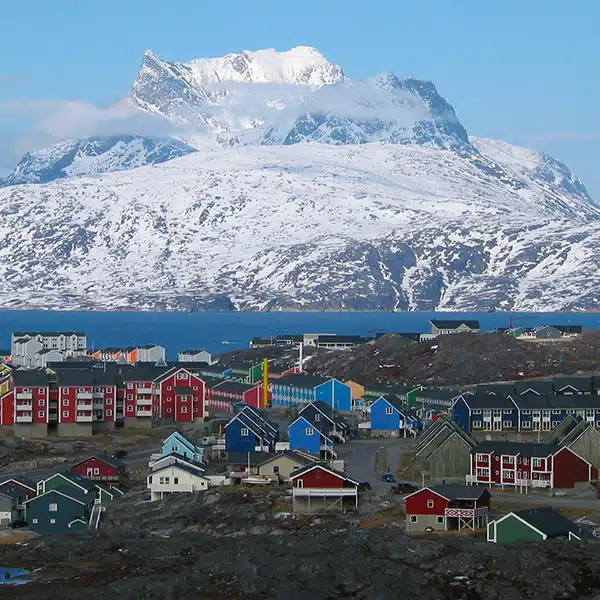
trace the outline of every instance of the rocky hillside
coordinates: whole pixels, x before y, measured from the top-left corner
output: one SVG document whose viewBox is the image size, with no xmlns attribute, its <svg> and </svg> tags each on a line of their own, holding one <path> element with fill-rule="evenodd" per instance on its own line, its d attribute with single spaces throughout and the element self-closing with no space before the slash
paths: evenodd
<svg viewBox="0 0 600 600">
<path fill-rule="evenodd" d="M 211 493 L 139 506 L 139 515 L 133 512 L 102 531 L 40 538 L 20 546 L 0 545 L 0 564 L 35 570 L 31 582 L 21 586 L 3 588 L 0 594 L 12 600 L 114 600 L 189 600 L 193 598 L 219 600 L 329 600 L 353 598 L 363 600 L 395 600 L 399 598 L 475 600 L 547 600 L 551 598 L 590 600 L 600 594 L 600 579 L 597 568 L 600 552 L 599 543 L 558 542 L 530 543 L 503 547 L 480 540 L 459 537 L 415 538 L 404 535 L 395 523 L 365 530 L 355 516 L 294 518 L 260 495 Z"/>
<path fill-rule="evenodd" d="M 519 340 L 506 335 L 486 333 L 446 335 L 427 342 L 415 343 L 394 335 L 383 336 L 376 342 L 358 347 L 350 352 L 334 351 L 318 354 L 307 363 L 307 369 L 330 374 L 345 379 L 380 379 L 404 382 L 447 386 L 522 379 L 600 370 L 600 333 L 590 332 L 579 337 L 544 343 Z"/>
</svg>

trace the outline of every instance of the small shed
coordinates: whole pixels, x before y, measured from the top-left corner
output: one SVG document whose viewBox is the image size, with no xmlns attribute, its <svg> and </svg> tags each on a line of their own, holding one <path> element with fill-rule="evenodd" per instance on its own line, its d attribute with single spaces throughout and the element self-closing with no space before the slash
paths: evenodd
<svg viewBox="0 0 600 600">
<path fill-rule="evenodd" d="M 553 538 L 563 538 L 570 541 L 581 539 L 581 533 L 574 523 L 553 509 L 548 507 L 512 512 L 488 523 L 487 540 L 494 543 L 511 543 L 523 541 L 542 541 Z"/>
</svg>

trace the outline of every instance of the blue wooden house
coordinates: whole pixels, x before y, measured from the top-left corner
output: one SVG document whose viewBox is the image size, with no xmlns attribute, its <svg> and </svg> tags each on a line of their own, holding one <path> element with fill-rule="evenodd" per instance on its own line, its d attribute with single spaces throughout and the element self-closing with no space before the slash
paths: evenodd
<svg viewBox="0 0 600 600">
<path fill-rule="evenodd" d="M 272 405 L 289 407 L 301 404 L 306 404 L 316 400 L 316 388 L 322 384 L 328 382 L 327 378 L 315 375 L 299 374 L 292 374 L 277 378 L 272 380 Z"/>
<path fill-rule="evenodd" d="M 225 433 L 225 447 L 227 452 L 255 452 L 257 451 L 270 452 L 274 451 L 275 445 L 278 440 L 278 430 L 271 422 L 264 418 L 251 407 L 247 406 L 241 411 L 236 414 L 224 427 Z"/>
<path fill-rule="evenodd" d="M 467 434 L 475 431 L 514 431 L 518 430 L 519 412 L 512 398 L 493 394 L 463 394 L 456 399 L 452 408 L 452 418 Z"/>
<path fill-rule="evenodd" d="M 183 458 L 202 463 L 204 462 L 204 448 L 201 446 L 197 446 L 188 440 L 180 433 L 175 431 L 162 441 L 161 455 L 166 456 L 174 453 L 183 457 Z"/>
<path fill-rule="evenodd" d="M 371 429 L 373 436 L 389 434 L 398 437 L 402 431 L 405 437 L 408 432 L 414 435 L 422 428 L 422 423 L 418 417 L 395 395 L 386 395 L 378 398 L 371 406 Z"/>
<path fill-rule="evenodd" d="M 352 400 L 352 392 L 351 387 L 336 379 L 329 379 L 329 380 L 315 387 L 315 400 L 324 402 L 330 406 L 335 410 L 348 412 L 353 409 Z"/>
<path fill-rule="evenodd" d="M 29 529 L 41 535 L 67 532 L 73 530 L 85 528 L 94 502 L 94 495 L 82 493 L 73 488 L 58 488 L 52 489 L 25 502 L 25 515 Z"/>
<path fill-rule="evenodd" d="M 288 427 L 288 433 L 290 449 L 304 451 L 319 456 L 327 456 L 336 457 L 337 453 L 334 449 L 334 441 L 324 432 L 328 429 L 325 421 L 314 421 L 308 416 L 299 415 Z"/>
<path fill-rule="evenodd" d="M 347 441 L 351 433 L 348 425 L 345 419 L 329 405 L 322 401 L 314 401 L 301 408 L 297 415 L 303 417 L 312 423 L 317 423 L 321 432 L 330 438 L 343 443 Z"/>
</svg>

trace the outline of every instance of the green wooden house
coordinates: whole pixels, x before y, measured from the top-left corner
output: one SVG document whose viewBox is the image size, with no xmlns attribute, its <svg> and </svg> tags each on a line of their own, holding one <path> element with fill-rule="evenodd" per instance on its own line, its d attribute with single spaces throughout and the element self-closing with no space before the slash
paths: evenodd
<svg viewBox="0 0 600 600">
<path fill-rule="evenodd" d="M 70 489 L 57 487 L 56 489 L 51 489 L 25 502 L 25 515 L 29 529 L 42 535 L 67 532 L 86 528 L 90 512 L 94 502 L 93 495 L 76 491 L 72 486 Z"/>
<path fill-rule="evenodd" d="M 410 406 L 415 405 L 415 397 L 417 393 L 424 389 L 422 386 L 414 385 L 408 385 L 395 382 L 368 381 L 364 385 L 364 395 L 363 397 L 366 402 L 376 400 L 382 396 L 390 395 L 394 395 L 400 399 L 403 403 Z"/>
<path fill-rule="evenodd" d="M 512 543 L 524 541 L 542 541 L 553 538 L 563 538 L 568 541 L 581 539 L 581 533 L 574 523 L 553 509 L 548 507 L 512 512 L 488 523 L 487 540 L 494 543 Z"/>
<path fill-rule="evenodd" d="M 46 479 L 37 483 L 37 494 L 39 495 L 54 489 L 63 489 L 68 491 L 72 490 L 76 494 L 89 494 L 94 500 L 97 496 L 97 492 L 96 483 L 70 472 L 68 473 L 57 473 Z"/>
</svg>

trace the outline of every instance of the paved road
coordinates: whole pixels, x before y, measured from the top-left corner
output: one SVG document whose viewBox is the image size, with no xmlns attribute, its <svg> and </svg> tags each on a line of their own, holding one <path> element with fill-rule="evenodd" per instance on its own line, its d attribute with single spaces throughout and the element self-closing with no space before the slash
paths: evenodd
<svg viewBox="0 0 600 600">
<path fill-rule="evenodd" d="M 35 482 L 39 481 L 56 473 L 64 471 L 66 467 L 89 457 L 92 453 L 75 456 L 66 462 L 57 464 L 52 466 L 38 469 L 24 470 L 10 472 L 6 471 L 0 471 L 0 480 L 4 481 L 11 478 L 20 478 L 25 477 Z M 147 461 L 152 453 L 156 452 L 156 448 L 129 453 L 121 462 L 131 465 L 140 462 Z"/>
<path fill-rule="evenodd" d="M 386 462 L 390 465 L 393 472 L 397 471 L 400 459 L 403 454 L 410 454 L 414 445 L 414 441 L 409 439 L 366 439 L 362 440 L 353 440 L 346 444 L 335 445 L 339 459 L 345 460 L 345 468 L 350 476 L 360 481 L 369 481 L 374 492 L 387 492 L 392 484 L 381 481 L 381 475 L 385 471 L 385 467 L 381 470 L 375 470 L 376 455 L 379 449 L 383 447 L 387 450 L 387 458 Z"/>
<path fill-rule="evenodd" d="M 534 493 L 525 494 L 505 492 L 493 487 L 490 491 L 493 498 L 500 500 L 504 500 L 520 504 L 535 504 L 554 505 L 565 508 L 579 508 L 592 510 L 595 512 L 600 512 L 600 500 L 595 497 L 592 492 L 582 493 L 575 495 L 556 496 Z"/>
</svg>

